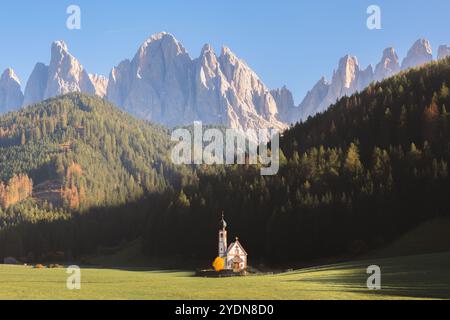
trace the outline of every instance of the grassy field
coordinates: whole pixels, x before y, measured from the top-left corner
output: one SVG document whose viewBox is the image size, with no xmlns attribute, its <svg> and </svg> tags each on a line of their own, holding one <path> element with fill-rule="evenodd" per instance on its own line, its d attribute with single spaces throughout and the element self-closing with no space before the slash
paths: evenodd
<svg viewBox="0 0 450 320">
<path fill-rule="evenodd" d="M 252 276 L 240 278 L 226 278 L 218 279 L 193 277 L 193 273 L 184 271 L 165 271 L 138 269 L 121 270 L 86 268 L 82 268 L 82 288 L 78 291 L 71 291 L 66 288 L 67 275 L 64 269 L 35 269 L 19 266 L 0 266 L 0 299 L 125 299 L 268 299 L 272 300 L 281 299 L 395 299 L 428 298 L 443 299 L 450 298 L 450 253 L 433 254 L 350 263 L 306 269 L 278 275 Z M 374 292 L 366 289 L 366 268 L 373 263 L 379 265 L 382 270 L 382 290 Z"/>
<path fill-rule="evenodd" d="M 425 222 L 417 227 L 401 236 L 397 240 L 385 247 L 373 252 L 369 256 L 370 258 L 389 257 L 415 255 L 427 253 L 433 253 L 450 251 L 450 218 L 440 218 Z"/>
</svg>

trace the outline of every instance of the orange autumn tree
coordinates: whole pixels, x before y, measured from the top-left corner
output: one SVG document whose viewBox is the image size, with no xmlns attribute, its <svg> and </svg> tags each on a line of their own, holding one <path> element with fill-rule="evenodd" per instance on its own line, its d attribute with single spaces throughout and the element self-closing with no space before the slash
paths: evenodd
<svg viewBox="0 0 450 320">
<path fill-rule="evenodd" d="M 15 204 L 30 197 L 32 195 L 33 187 L 33 182 L 28 176 L 24 174 L 20 174 L 12 177 L 7 184 L 0 182 L 0 205 L 4 210 Z"/>
<path fill-rule="evenodd" d="M 63 196 L 67 204 L 70 209 L 75 210 L 79 208 L 85 196 L 85 192 L 83 188 L 78 188 L 78 180 L 82 177 L 83 171 L 80 165 L 73 162 L 67 169 L 65 180 L 65 187 L 63 191 Z"/>
<path fill-rule="evenodd" d="M 217 257 L 214 261 L 212 265 L 214 269 L 216 272 L 220 272 L 220 271 L 224 270 L 225 266 L 225 262 L 223 258 Z"/>
<path fill-rule="evenodd" d="M 423 115 L 423 127 L 425 139 L 429 140 L 427 141 L 432 141 L 432 139 L 436 136 L 438 128 L 438 121 L 440 113 L 439 108 L 437 104 L 438 98 L 436 92 L 433 96 L 431 104 L 426 108 L 425 109 Z"/>
</svg>

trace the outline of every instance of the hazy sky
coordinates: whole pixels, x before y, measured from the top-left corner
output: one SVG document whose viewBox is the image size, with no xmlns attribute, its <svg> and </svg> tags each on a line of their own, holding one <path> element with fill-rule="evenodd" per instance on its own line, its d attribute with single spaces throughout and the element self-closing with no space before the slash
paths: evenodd
<svg viewBox="0 0 450 320">
<path fill-rule="evenodd" d="M 228 46 L 251 66 L 271 89 L 286 85 L 293 91 L 297 103 L 322 75 L 330 78 L 339 58 L 348 53 L 356 55 L 363 66 L 378 62 L 385 47 L 394 46 L 402 59 L 414 41 L 421 37 L 428 38 L 436 51 L 439 44 L 450 44 L 450 0 L 341 0 L 315 0 L 311 1 L 299 0 L 228 0 L 224 1 L 190 0 L 166 0 L 162 1 L 146 0 L 109 1 L 91 0 L 42 0 L 38 1 L 20 0 L 5 0 L 0 3 L 0 70 L 11 66 L 21 78 L 23 88 L 36 62 L 49 62 L 51 41 L 60 39 L 66 41 L 70 50 L 91 73 L 109 74 L 111 68 L 124 59 L 133 57 L 141 43 L 152 34 L 164 31 L 172 33 L 187 49 L 192 57 L 198 57 L 204 43 L 211 43 L 218 53 L 222 45 Z M 66 9 L 71 4 L 80 5 L 82 12 L 82 29 L 78 31 L 66 30 Z M 380 5 L 382 12 L 382 30 L 367 30 L 367 7 L 372 4 Z"/>
</svg>

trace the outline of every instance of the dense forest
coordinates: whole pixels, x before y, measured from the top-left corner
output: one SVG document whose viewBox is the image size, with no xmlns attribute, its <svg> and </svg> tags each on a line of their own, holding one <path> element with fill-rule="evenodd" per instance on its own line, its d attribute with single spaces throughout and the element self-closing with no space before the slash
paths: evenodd
<svg viewBox="0 0 450 320">
<path fill-rule="evenodd" d="M 34 192 L 37 199 L 54 203 L 59 196 L 65 208 L 82 211 L 94 206 L 112 206 L 122 204 L 153 192 L 165 192 L 167 188 L 179 187 L 185 174 L 180 173 L 183 169 L 172 166 L 169 155 L 171 145 L 167 130 L 135 119 L 99 98 L 73 94 L 58 99 L 54 99 L 16 113 L 11 113 L 0 118 L 0 181 L 11 184 L 19 175 L 27 174 L 32 181 L 35 189 L 42 192 Z M 5 210 L 10 206 L 2 206 Z"/>
<path fill-rule="evenodd" d="M 151 257 L 215 258 L 216 252 L 218 222 L 221 212 L 225 213 L 232 237 L 239 236 L 253 261 L 262 261 L 276 265 L 320 258 L 358 255 L 388 243 L 420 222 L 450 213 L 448 164 L 450 156 L 449 115 L 447 108 L 450 104 L 450 58 L 413 69 L 379 83 L 375 83 L 362 92 L 342 99 L 327 111 L 295 126 L 283 134 L 281 141 L 282 155 L 280 173 L 275 176 L 263 177 L 255 166 L 175 167 L 169 161 L 170 140 L 166 130 L 131 118 L 99 99 L 80 95 L 71 95 L 45 102 L 29 109 L 0 118 L 0 193 L 16 192 L 0 211 L 0 257 L 9 255 L 38 259 L 60 252 L 71 258 L 77 258 L 96 251 L 99 246 L 115 245 L 123 241 L 142 239 L 144 253 Z M 50 182 L 59 186 L 60 203 L 35 194 Z M 30 179 L 33 185 L 33 197 L 28 194 Z"/>
</svg>

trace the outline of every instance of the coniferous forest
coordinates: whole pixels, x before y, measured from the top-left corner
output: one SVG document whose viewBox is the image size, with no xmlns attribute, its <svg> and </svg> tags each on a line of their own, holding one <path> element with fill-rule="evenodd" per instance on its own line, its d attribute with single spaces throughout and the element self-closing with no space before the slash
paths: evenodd
<svg viewBox="0 0 450 320">
<path fill-rule="evenodd" d="M 450 89 L 450 58 L 419 68 L 415 68 L 379 83 L 372 84 L 363 92 L 342 99 L 325 112 L 296 125 L 282 135 L 281 142 L 281 165 L 279 175 L 263 177 L 256 166 L 174 166 L 170 159 L 170 130 L 137 120 L 101 99 L 73 93 L 0 117 L 0 257 L 14 256 L 31 262 L 59 255 L 67 259 L 79 259 L 88 254 L 95 254 L 98 248 L 140 239 L 144 253 L 150 257 L 213 258 L 216 253 L 218 222 L 223 211 L 232 232 L 231 237 L 239 236 L 253 260 L 278 265 L 331 257 L 356 256 L 386 245 L 423 221 L 450 214 L 450 180 L 448 175 L 450 155 Z"/>
</svg>

